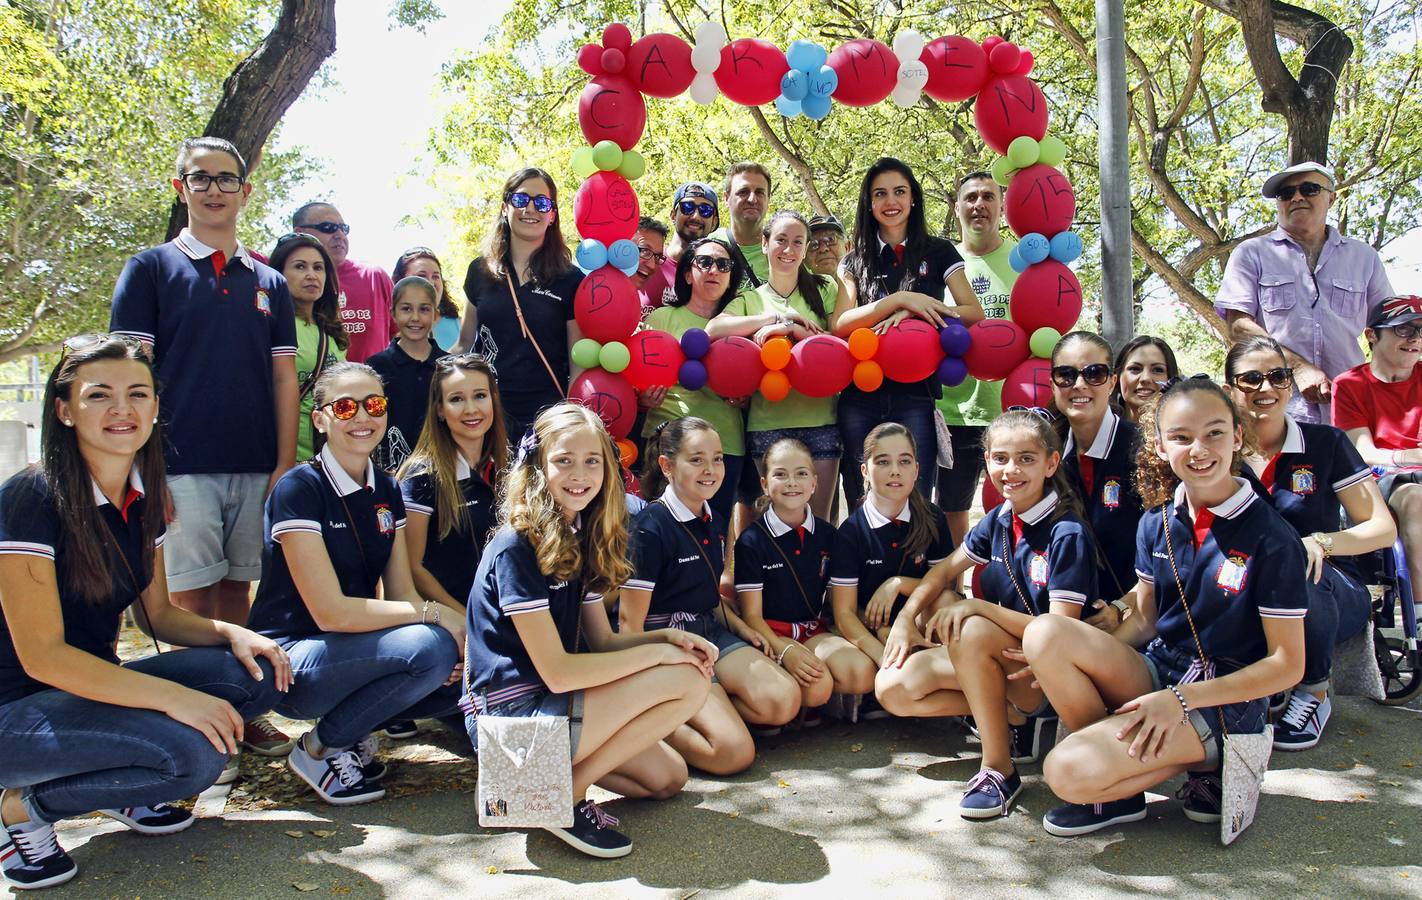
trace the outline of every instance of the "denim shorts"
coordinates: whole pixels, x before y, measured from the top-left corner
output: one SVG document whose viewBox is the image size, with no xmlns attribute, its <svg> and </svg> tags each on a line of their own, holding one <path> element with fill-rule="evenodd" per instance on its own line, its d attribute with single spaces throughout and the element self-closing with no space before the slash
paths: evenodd
<svg viewBox="0 0 1422 900">
<path fill-rule="evenodd" d="M 647 630 L 665 627 L 675 627 L 704 638 L 716 646 L 719 652 L 719 658 L 724 658 L 731 652 L 750 645 L 729 629 L 712 613 L 697 614 L 690 620 L 671 622 L 669 614 L 647 616 L 644 626 Z"/>
<path fill-rule="evenodd" d="M 1189 715 L 1192 724 L 1205 749 L 1205 758 L 1201 769 L 1218 769 L 1221 763 L 1224 736 L 1220 718 L 1231 734 L 1253 734 L 1262 732 L 1266 723 L 1268 707 L 1268 697 L 1255 700 L 1204 709 L 1192 709 Z M 1141 653 L 1151 677 L 1153 690 L 1161 690 L 1172 684 L 1177 684 L 1198 658 L 1194 651 L 1185 651 L 1167 646 L 1157 637 Z"/>
<path fill-rule="evenodd" d="M 169 591 L 182 591 L 202 589 L 223 580 L 256 581 L 260 579 L 264 534 L 264 502 L 269 475 L 261 473 L 175 475 L 168 478 L 168 485 L 174 508 L 174 521 L 169 524 L 164 543 L 165 566 Z"/>
<path fill-rule="evenodd" d="M 483 715 L 510 717 L 514 718 L 567 716 L 569 720 L 570 754 L 575 757 L 582 729 L 585 697 L 582 689 L 566 693 L 558 694 L 545 689 L 529 693 L 511 700 L 491 706 L 479 703 L 484 710 Z M 478 746 L 477 714 L 465 713 L 465 725 L 472 745 L 476 751 Z"/>
</svg>

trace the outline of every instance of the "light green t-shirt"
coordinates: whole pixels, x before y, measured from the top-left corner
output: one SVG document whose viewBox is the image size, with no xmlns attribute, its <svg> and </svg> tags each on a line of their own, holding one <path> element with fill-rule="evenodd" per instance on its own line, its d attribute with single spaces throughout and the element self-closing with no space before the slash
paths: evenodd
<svg viewBox="0 0 1422 900">
<path fill-rule="evenodd" d="M 961 243 L 957 247 L 965 262 L 965 274 L 988 319 L 1009 319 L 1009 304 L 1012 287 L 1018 276 L 1009 263 L 1009 255 L 1018 242 L 1006 237 L 998 248 L 983 256 L 973 255 Z M 1001 413 L 1001 381 L 981 382 L 969 375 L 963 383 L 953 388 L 945 388 L 938 405 L 948 425 L 986 426 Z"/>
<path fill-rule="evenodd" d="M 696 416 L 705 420 L 720 434 L 725 455 L 741 456 L 745 454 L 742 411 L 729 405 L 708 387 L 697 391 L 689 391 L 679 386 L 668 389 L 665 399 L 659 407 L 648 410 L 642 435 L 649 438 L 660 423 L 688 416 Z M 662 306 L 650 312 L 645 321 L 645 328 L 668 332 L 678 338 L 692 328 L 705 329 L 709 320 L 695 314 L 686 306 Z"/>
<path fill-rule="evenodd" d="M 755 432 L 792 428 L 817 427 L 835 423 L 835 397 L 823 398 L 808 397 L 793 389 L 784 400 L 774 404 L 758 393 L 753 396 L 749 410 L 748 431 Z M 755 316 L 770 312 L 781 314 L 793 312 L 828 329 L 828 319 L 815 313 L 797 289 L 787 298 L 782 298 L 767 282 L 758 288 L 744 292 L 726 306 L 725 314 L 735 316 Z M 835 292 L 834 281 L 820 275 L 823 303 L 832 307 Z"/>
<path fill-rule="evenodd" d="M 750 268 L 758 280 L 763 283 L 768 280 L 768 261 L 765 255 L 760 240 L 750 245 L 736 243 Z M 712 232 L 709 236 L 723 241 L 729 244 L 734 242 L 733 234 L 728 227 L 722 227 Z M 747 282 L 746 287 L 751 287 Z"/>
<path fill-rule="evenodd" d="M 296 366 L 298 386 L 304 385 L 316 368 L 320 334 L 320 328 L 313 323 L 307 323 L 298 318 L 296 322 L 297 342 Z M 314 456 L 311 414 L 314 407 L 314 392 L 308 392 L 301 401 L 298 419 L 298 439 L 296 461 L 303 462 Z M 345 360 L 345 352 L 332 340 L 327 340 L 326 365 Z"/>
</svg>

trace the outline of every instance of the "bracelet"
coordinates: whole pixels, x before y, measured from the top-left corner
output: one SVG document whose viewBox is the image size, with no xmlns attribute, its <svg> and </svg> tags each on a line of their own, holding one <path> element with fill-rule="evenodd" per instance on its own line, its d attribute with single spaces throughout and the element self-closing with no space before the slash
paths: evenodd
<svg viewBox="0 0 1422 900">
<path fill-rule="evenodd" d="M 434 602 L 426 599 L 423 603 L 421 614 L 421 624 L 429 624 L 438 626 L 440 623 L 440 604 Z M 430 618 L 430 614 L 433 607 L 433 619 Z"/>
<path fill-rule="evenodd" d="M 777 664 L 783 667 L 783 660 L 790 649 L 796 645 L 792 642 L 785 645 L 780 652 L 779 656 L 777 658 Z"/>
<path fill-rule="evenodd" d="M 1176 685 L 1172 684 L 1167 686 L 1169 690 L 1173 693 L 1180 704 L 1182 708 L 1182 715 L 1181 724 L 1188 724 L 1190 709 L 1183 695 L 1179 690 Z"/>
</svg>

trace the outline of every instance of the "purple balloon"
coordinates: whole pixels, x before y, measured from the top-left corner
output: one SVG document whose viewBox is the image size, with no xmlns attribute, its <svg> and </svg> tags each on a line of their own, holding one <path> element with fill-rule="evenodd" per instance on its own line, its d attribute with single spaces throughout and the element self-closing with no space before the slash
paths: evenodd
<svg viewBox="0 0 1422 900">
<path fill-rule="evenodd" d="M 937 377 L 944 387 L 954 387 L 962 383 L 968 375 L 966 364 L 961 358 L 949 356 L 944 358 L 937 368 Z"/>
<path fill-rule="evenodd" d="M 680 339 L 680 344 L 684 353 L 689 360 L 698 360 L 708 352 L 710 347 L 710 338 L 704 330 L 697 328 L 693 328 L 686 331 Z"/>
<path fill-rule="evenodd" d="M 940 345 L 948 357 L 962 357 L 968 350 L 971 344 L 971 336 L 967 328 L 956 322 L 952 322 L 944 326 L 940 332 Z"/>
<path fill-rule="evenodd" d="M 687 390 L 699 390 L 707 385 L 708 375 L 705 365 L 700 361 L 693 359 L 684 361 L 679 369 L 678 378 L 680 385 Z M 705 332 L 701 332 L 704 338 Z"/>
</svg>

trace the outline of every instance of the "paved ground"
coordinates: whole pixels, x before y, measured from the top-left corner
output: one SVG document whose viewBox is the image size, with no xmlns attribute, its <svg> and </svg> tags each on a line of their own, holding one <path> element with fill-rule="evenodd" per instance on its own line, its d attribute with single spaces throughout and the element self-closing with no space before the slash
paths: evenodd
<svg viewBox="0 0 1422 900">
<path fill-rule="evenodd" d="M 394 767 L 391 796 L 381 803 L 341 810 L 313 803 L 271 765 L 245 760 L 243 788 L 201 809 L 227 807 L 221 818 L 205 817 L 182 836 L 142 838 L 111 822 L 92 819 L 64 823 L 60 837 L 82 867 L 80 877 L 53 897 L 346 897 L 665 896 L 829 896 L 892 892 L 895 897 L 1110 896 L 1147 892 L 1175 895 L 1422 897 L 1422 704 L 1395 709 L 1343 698 L 1323 745 L 1304 754 L 1275 754 L 1257 824 L 1229 850 L 1219 847 L 1216 830 L 1185 821 L 1173 797 L 1154 797 L 1147 822 L 1072 840 L 1053 838 L 1040 829 L 1040 815 L 1055 802 L 1034 765 L 1023 770 L 1029 784 L 1011 818 L 970 824 L 954 812 L 964 782 L 976 769 L 976 743 L 944 722 L 886 721 L 850 726 L 837 723 L 765 741 L 753 770 L 732 779 L 693 779 L 679 798 L 660 804 L 615 801 L 608 805 L 638 845 L 630 858 L 607 862 L 584 859 L 545 834 L 481 830 L 473 810 L 473 767 L 444 750 L 456 745 L 432 732 L 396 748 Z"/>
</svg>

